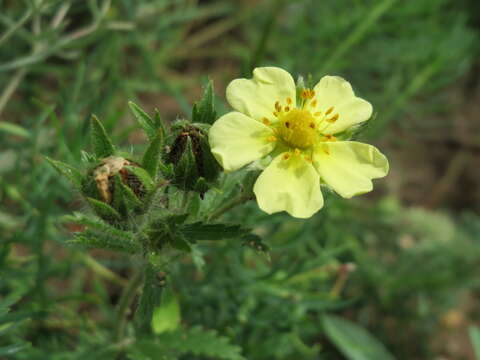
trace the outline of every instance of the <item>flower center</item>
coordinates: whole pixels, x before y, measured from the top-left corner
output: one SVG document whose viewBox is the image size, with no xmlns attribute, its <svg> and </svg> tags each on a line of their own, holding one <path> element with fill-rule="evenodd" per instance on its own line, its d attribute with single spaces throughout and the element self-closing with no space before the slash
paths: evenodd
<svg viewBox="0 0 480 360">
<path fill-rule="evenodd" d="M 314 117 L 309 111 L 301 109 L 293 109 L 281 116 L 278 129 L 278 133 L 285 142 L 291 146 L 297 148 L 308 148 L 316 142 L 317 136 L 316 121 Z"/>
</svg>

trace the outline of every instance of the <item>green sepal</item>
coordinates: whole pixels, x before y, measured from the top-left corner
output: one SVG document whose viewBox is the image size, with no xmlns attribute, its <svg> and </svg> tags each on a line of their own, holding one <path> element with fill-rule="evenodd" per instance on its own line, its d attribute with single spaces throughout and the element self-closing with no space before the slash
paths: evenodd
<svg viewBox="0 0 480 360">
<path fill-rule="evenodd" d="M 195 184 L 198 177 L 198 173 L 197 168 L 195 162 L 195 157 L 193 151 L 193 147 L 191 138 L 187 135 L 185 138 L 185 145 L 183 151 L 175 164 L 174 171 L 174 183 L 180 187 L 186 189 L 191 189 Z"/>
<path fill-rule="evenodd" d="M 161 136 L 158 136 L 152 140 L 150 144 L 146 150 L 142 159 L 142 165 L 145 170 L 149 173 L 152 179 L 156 180 L 158 174 L 159 168 L 159 164 L 161 160 L 161 150 L 163 142 Z"/>
<path fill-rule="evenodd" d="M 87 197 L 86 199 L 92 209 L 97 215 L 103 219 L 107 220 L 108 222 L 117 220 L 121 220 L 121 216 L 119 212 L 112 207 L 106 203 L 90 197 Z"/>
<path fill-rule="evenodd" d="M 92 115 L 91 120 L 91 141 L 94 153 L 98 159 L 101 159 L 115 154 L 115 148 L 107 134 L 105 129 L 103 125 L 95 115 Z"/>
<path fill-rule="evenodd" d="M 157 136 L 154 122 L 148 114 L 141 108 L 133 102 L 129 100 L 128 104 L 131 110 L 137 121 L 144 131 L 149 139 L 152 140 Z"/>
<path fill-rule="evenodd" d="M 45 157 L 45 158 L 59 173 L 67 178 L 76 188 L 80 189 L 82 185 L 83 177 L 81 173 L 75 168 L 65 163 L 55 160 L 52 159 L 46 156 Z"/>
<path fill-rule="evenodd" d="M 151 325 L 154 309 L 159 306 L 161 302 L 163 289 L 165 284 L 165 280 L 164 276 L 159 276 L 159 272 L 152 264 L 148 263 L 145 268 L 145 281 L 137 310 L 135 314 L 135 325 L 138 332 L 146 332 L 151 330 Z"/>
<path fill-rule="evenodd" d="M 141 167 L 137 166 L 125 166 L 124 168 L 135 175 L 141 182 L 145 188 L 148 192 L 152 190 L 154 186 L 154 183 L 150 175 L 146 170 Z"/>
<path fill-rule="evenodd" d="M 192 122 L 204 123 L 209 124 L 213 124 L 216 118 L 216 114 L 214 102 L 213 81 L 209 80 L 205 88 L 204 93 L 202 99 L 194 104 L 192 110 Z"/>
<path fill-rule="evenodd" d="M 122 182 L 121 178 L 118 174 L 114 176 L 115 185 L 115 191 L 114 198 L 116 193 L 121 193 L 124 203 L 128 210 L 136 210 L 143 205 L 142 201 L 136 196 L 132 189 L 131 189 Z"/>
<path fill-rule="evenodd" d="M 211 182 L 215 181 L 218 177 L 222 169 L 218 162 L 214 157 L 211 151 L 210 147 L 206 138 L 205 138 L 200 141 L 200 151 L 202 164 L 203 168 L 203 172 L 202 176 L 204 176 L 207 182 Z"/>
</svg>

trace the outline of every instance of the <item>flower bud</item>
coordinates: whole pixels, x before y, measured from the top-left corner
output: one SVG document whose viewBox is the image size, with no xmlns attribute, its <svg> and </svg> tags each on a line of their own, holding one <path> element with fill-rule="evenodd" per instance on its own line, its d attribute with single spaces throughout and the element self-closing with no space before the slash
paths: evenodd
<svg viewBox="0 0 480 360">
<path fill-rule="evenodd" d="M 132 171 L 133 168 L 141 170 L 140 165 L 132 161 L 119 156 L 109 156 L 101 160 L 99 164 L 92 169 L 88 174 L 82 185 L 82 191 L 97 214 L 106 220 L 111 220 L 112 215 L 105 211 L 108 208 L 122 216 L 126 216 L 131 208 L 138 210 L 141 200 L 146 195 L 146 187 L 142 179 L 138 176 L 137 171 Z M 100 202 L 105 204 L 99 204 Z"/>
<path fill-rule="evenodd" d="M 168 146 L 165 156 L 165 163 L 173 165 L 173 176 L 172 183 L 178 187 L 185 190 L 198 192 L 202 195 L 211 187 L 211 183 L 215 181 L 219 174 L 221 169 L 211 152 L 207 139 L 206 133 L 200 128 L 184 122 L 177 129 L 172 145 Z"/>
</svg>

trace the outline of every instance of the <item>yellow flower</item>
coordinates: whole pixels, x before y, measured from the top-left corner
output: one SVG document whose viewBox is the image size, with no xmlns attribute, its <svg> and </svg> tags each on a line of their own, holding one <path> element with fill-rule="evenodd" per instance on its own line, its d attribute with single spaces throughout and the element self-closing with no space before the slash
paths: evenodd
<svg viewBox="0 0 480 360">
<path fill-rule="evenodd" d="M 284 210 L 294 217 L 308 218 L 323 207 L 323 198 L 319 186 L 324 183 L 344 198 L 348 198 L 371 191 L 373 187 L 371 179 L 386 176 L 389 166 L 386 157 L 373 146 L 353 141 L 340 141 L 334 136 L 353 126 L 369 119 L 372 113 L 371 103 L 355 96 L 351 86 L 346 80 L 335 76 L 325 76 L 311 89 L 301 89 L 297 100 L 297 90 L 293 79 L 289 73 L 282 69 L 274 67 L 263 67 L 254 69 L 252 79 L 235 79 L 228 85 L 226 92 L 227 100 L 236 111 L 228 113 L 217 120 L 210 129 L 209 140 L 213 154 L 226 171 L 233 171 L 262 158 L 273 159 L 257 179 L 254 190 L 260 209 L 270 214 Z"/>
</svg>

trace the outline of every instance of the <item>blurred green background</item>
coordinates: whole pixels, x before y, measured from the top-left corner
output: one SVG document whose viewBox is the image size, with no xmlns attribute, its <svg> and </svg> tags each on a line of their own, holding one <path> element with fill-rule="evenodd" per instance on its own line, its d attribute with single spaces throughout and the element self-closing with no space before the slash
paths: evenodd
<svg viewBox="0 0 480 360">
<path fill-rule="evenodd" d="M 375 114 L 360 138 L 376 145 L 390 158 L 391 172 L 387 178 L 376 181 L 374 192 L 349 201 L 328 193 L 325 208 L 309 220 L 296 220 L 282 214 L 267 216 L 253 203 L 238 208 L 225 220 L 242 218 L 266 239 L 272 249 L 269 260 L 233 241 L 198 246 L 194 254 L 168 266 L 170 307 L 164 316 L 181 317 L 181 331 L 158 333 L 164 344 L 182 343 L 181 332 L 199 333 L 216 348 L 226 347 L 225 353 L 203 351 L 201 341 L 179 355 L 178 359 L 239 359 L 227 351 L 252 359 L 345 359 L 364 360 L 413 359 L 480 360 L 480 334 L 475 325 L 479 323 L 480 209 L 480 3 L 476 0 L 230 0 L 226 1 L 204 0 L 0 0 L 0 358 L 29 359 L 174 359 L 178 357 L 154 357 L 147 344 L 113 343 L 111 331 L 119 295 L 136 264 L 134 259 L 104 251 L 87 251 L 65 244 L 74 229 L 61 224 L 58 217 L 84 208 L 78 196 L 44 159 L 44 155 L 75 165 L 81 165 L 82 150 L 89 149 L 88 120 L 92 112 L 101 118 L 114 139 L 128 150 L 143 147 L 146 141 L 128 110 L 127 101 L 131 99 L 150 111 L 157 107 L 165 120 L 188 116 L 208 77 L 214 79 L 219 113 L 228 111 L 223 91 L 230 80 L 242 76 L 249 77 L 254 66 L 277 65 L 295 74 L 311 74 L 314 80 L 326 74 L 341 75 L 351 82 L 357 94 L 373 103 Z"/>
</svg>

